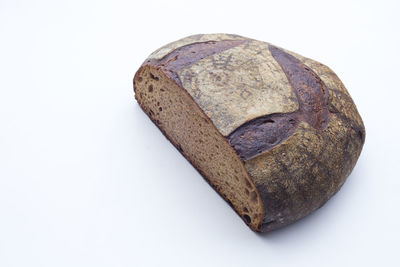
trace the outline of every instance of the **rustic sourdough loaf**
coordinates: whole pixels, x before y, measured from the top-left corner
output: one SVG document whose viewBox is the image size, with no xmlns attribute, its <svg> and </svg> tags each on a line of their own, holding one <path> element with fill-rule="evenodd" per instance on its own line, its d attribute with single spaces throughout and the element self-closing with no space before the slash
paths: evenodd
<svg viewBox="0 0 400 267">
<path fill-rule="evenodd" d="M 177 148 L 234 209 L 254 231 L 267 232 L 289 224 L 305 216 L 323 205 L 342 185 L 352 170 L 360 154 L 365 138 L 364 125 L 353 101 L 342 83 L 332 70 L 320 63 L 267 43 L 231 34 L 208 34 L 190 36 L 169 44 L 153 52 L 136 73 L 134 80 L 135 97 L 143 110 Z"/>
</svg>

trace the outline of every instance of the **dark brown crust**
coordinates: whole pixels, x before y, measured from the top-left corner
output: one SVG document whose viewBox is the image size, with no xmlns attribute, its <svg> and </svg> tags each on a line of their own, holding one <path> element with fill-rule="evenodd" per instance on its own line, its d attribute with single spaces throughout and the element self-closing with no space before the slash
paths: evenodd
<svg viewBox="0 0 400 267">
<path fill-rule="evenodd" d="M 227 138 L 232 147 L 234 148 L 241 159 L 245 161 L 257 155 L 269 150 L 278 145 L 293 134 L 299 123 L 297 116 L 298 112 L 284 114 L 280 113 L 259 117 L 244 124 L 231 133 Z"/>
<path fill-rule="evenodd" d="M 266 208 L 265 216 L 261 228 L 261 232 L 267 232 L 281 228 L 294 222 L 309 214 L 323 205 L 335 193 L 339 190 L 345 179 L 351 171 L 354 166 L 361 151 L 365 140 L 365 128 L 347 117 L 342 113 L 334 109 L 333 105 L 329 105 L 331 112 L 331 120 L 343 122 L 343 128 L 339 129 L 335 126 L 330 125 L 320 132 L 322 147 L 317 154 L 307 150 L 306 146 L 300 146 L 294 149 L 297 156 L 296 161 L 300 162 L 296 166 L 302 166 L 300 171 L 294 170 L 291 166 L 294 162 L 283 157 L 281 155 L 287 152 L 284 146 L 278 146 L 274 152 L 266 160 L 270 160 L 272 164 L 277 168 L 273 179 L 266 179 L 263 183 L 257 184 L 257 188 L 260 195 Z M 289 180 L 295 185 L 293 192 L 288 193 L 286 186 Z M 335 156 L 334 153 L 339 153 L 340 157 Z M 356 150 L 356 155 L 351 152 Z M 299 155 L 304 155 L 304 157 L 299 157 Z M 274 186 L 276 190 L 271 190 Z"/>
<path fill-rule="evenodd" d="M 299 124 L 300 121 L 305 121 L 317 130 L 321 130 L 325 128 L 329 119 L 327 87 L 316 73 L 293 56 L 274 46 L 269 45 L 269 49 L 272 55 L 282 68 L 290 83 L 297 97 L 299 104 L 299 108 L 296 112 L 286 113 L 271 114 L 254 119 L 244 124 L 231 133 L 227 138 L 238 154 L 241 159 L 246 160 L 271 149 L 281 143 L 293 134 Z"/>
<path fill-rule="evenodd" d="M 268 162 L 271 172 L 267 172 L 264 180 L 257 184 L 257 188 L 262 198 L 266 214 L 261 227 L 261 232 L 268 232 L 292 223 L 304 217 L 323 205 L 332 195 L 338 191 L 354 166 L 362 149 L 365 139 L 365 129 L 362 123 L 348 116 L 358 116 L 357 110 L 347 115 L 341 107 L 335 107 L 335 100 L 338 94 L 349 104 L 355 107 L 351 98 L 339 90 L 327 87 L 314 72 L 295 58 L 279 49 L 270 46 L 271 52 L 284 71 L 299 100 L 299 110 L 286 116 L 296 115 L 298 120 L 306 122 L 312 127 L 295 132 L 304 138 L 298 144 L 288 146 L 283 144 L 267 152 L 264 161 Z M 307 140 L 306 131 L 308 136 L 316 134 L 318 139 L 311 143 L 302 143 Z M 310 148 L 316 142 L 323 145 L 318 149 Z M 310 77 L 316 81 L 310 83 Z M 301 74 L 305 77 L 295 77 Z M 302 92 L 297 87 L 304 88 Z M 304 97 L 298 93 L 303 92 Z M 308 74 L 298 67 L 303 68 Z M 290 183 L 291 189 L 287 190 Z M 312 98 L 307 99 L 310 94 Z"/>
<path fill-rule="evenodd" d="M 249 41 L 247 40 L 223 40 L 221 41 L 216 41 L 198 42 L 186 45 L 176 49 L 172 51 L 160 59 L 149 59 L 143 64 L 147 64 L 159 67 L 163 72 L 175 81 L 178 85 L 183 86 L 177 74 L 180 70 L 195 63 L 200 60 L 207 57 L 242 44 Z"/>
<path fill-rule="evenodd" d="M 324 83 L 317 74 L 308 67 L 293 56 L 274 46 L 270 45 L 269 49 L 272 55 L 282 68 L 290 83 L 296 95 L 299 102 L 299 116 L 301 120 L 305 121 L 317 130 L 321 130 L 325 128 L 328 122 L 328 117 L 329 113 L 327 108 L 328 102 L 328 89 Z"/>
</svg>

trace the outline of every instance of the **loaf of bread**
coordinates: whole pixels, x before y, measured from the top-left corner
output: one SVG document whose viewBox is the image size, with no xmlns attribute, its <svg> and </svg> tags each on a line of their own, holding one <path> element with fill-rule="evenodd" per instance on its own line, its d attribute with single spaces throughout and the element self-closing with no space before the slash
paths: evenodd
<svg viewBox="0 0 400 267">
<path fill-rule="evenodd" d="M 323 205 L 342 185 L 356 164 L 365 140 L 365 130 L 362 120 L 350 95 L 335 73 L 325 65 L 265 42 L 229 34 L 206 34 L 190 36 L 164 46 L 150 55 L 135 74 L 134 81 L 135 97 L 143 110 L 182 154 L 201 174 L 218 193 L 228 202 L 250 228 L 258 232 L 267 232 L 292 223 L 309 214 Z"/>
</svg>

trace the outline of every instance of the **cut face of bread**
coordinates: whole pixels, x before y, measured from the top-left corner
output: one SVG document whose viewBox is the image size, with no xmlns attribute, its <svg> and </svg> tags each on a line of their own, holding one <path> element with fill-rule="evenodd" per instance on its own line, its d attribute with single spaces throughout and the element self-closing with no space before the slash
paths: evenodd
<svg viewBox="0 0 400 267">
<path fill-rule="evenodd" d="M 251 228 L 258 229 L 262 221 L 264 212 L 260 198 L 253 182 L 249 176 L 241 160 L 227 141 L 215 127 L 211 121 L 193 101 L 190 95 L 162 72 L 151 66 L 145 66 L 138 71 L 135 81 L 136 99 L 155 124 L 162 130 L 164 134 L 177 148 L 200 172 L 206 179 L 235 210 Z"/>
<path fill-rule="evenodd" d="M 362 120 L 350 95 L 335 73 L 323 64 L 267 43 L 235 35 L 223 34 L 189 36 L 160 48 L 148 57 L 137 72 L 134 79 L 135 97 L 143 110 L 176 147 L 254 231 L 267 232 L 295 222 L 320 207 L 339 190 L 357 162 L 365 140 L 365 130 Z"/>
</svg>

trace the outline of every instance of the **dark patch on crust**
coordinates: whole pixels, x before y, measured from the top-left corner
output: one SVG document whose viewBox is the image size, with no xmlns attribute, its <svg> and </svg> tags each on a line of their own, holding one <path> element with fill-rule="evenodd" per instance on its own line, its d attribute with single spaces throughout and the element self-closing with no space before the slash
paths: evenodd
<svg viewBox="0 0 400 267">
<path fill-rule="evenodd" d="M 279 144 L 293 134 L 300 121 L 296 119 L 295 113 L 289 113 L 287 114 L 272 114 L 254 119 L 242 125 L 228 137 L 231 145 L 236 151 L 241 159 L 245 160 L 270 149 Z"/>
<path fill-rule="evenodd" d="M 221 41 L 216 41 L 198 42 L 186 45 L 178 48 L 172 51 L 160 59 L 154 59 L 154 58 L 146 60 L 143 65 L 151 65 L 163 71 L 167 75 L 175 81 L 178 85 L 183 86 L 177 74 L 180 70 L 193 64 L 200 60 L 212 55 L 237 46 L 249 41 L 247 40 L 223 40 Z"/>
<path fill-rule="evenodd" d="M 326 127 L 327 123 L 328 114 L 327 102 L 328 104 L 328 89 L 320 77 L 307 66 L 293 56 L 274 46 L 269 45 L 269 49 L 272 55 L 282 68 L 290 83 L 296 95 L 299 102 L 299 113 L 301 113 L 302 120 L 308 123 L 317 130 L 321 130 Z"/>
<path fill-rule="evenodd" d="M 295 93 L 299 103 L 299 108 L 296 112 L 271 114 L 254 119 L 244 124 L 238 128 L 227 137 L 230 143 L 235 149 L 241 159 L 246 160 L 271 149 L 285 140 L 292 135 L 301 121 L 305 121 L 319 131 L 323 130 L 326 126 L 329 118 L 328 103 L 328 89 L 319 76 L 308 67 L 293 56 L 274 46 L 270 45 L 269 49 L 272 55 L 282 68 L 289 81 Z"/>
</svg>

